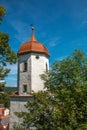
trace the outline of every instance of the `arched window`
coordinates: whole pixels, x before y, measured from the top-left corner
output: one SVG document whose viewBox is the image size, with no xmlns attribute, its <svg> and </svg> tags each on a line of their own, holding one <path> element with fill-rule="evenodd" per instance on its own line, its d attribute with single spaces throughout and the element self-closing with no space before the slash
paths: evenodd
<svg viewBox="0 0 87 130">
<path fill-rule="evenodd" d="M 23 71 L 27 71 L 27 62 L 24 62 L 24 64 L 23 69 L 24 67 Z"/>
<path fill-rule="evenodd" d="M 48 66 L 46 62 L 46 73 L 48 70 Z"/>
<path fill-rule="evenodd" d="M 26 93 L 27 91 L 27 85 L 23 85 L 23 92 Z"/>
</svg>

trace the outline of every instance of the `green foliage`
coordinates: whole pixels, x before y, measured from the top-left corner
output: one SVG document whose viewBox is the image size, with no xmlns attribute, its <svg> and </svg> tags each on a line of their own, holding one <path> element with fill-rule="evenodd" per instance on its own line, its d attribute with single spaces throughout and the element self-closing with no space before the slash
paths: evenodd
<svg viewBox="0 0 87 130">
<path fill-rule="evenodd" d="M 5 84 L 4 83 L 0 83 L 0 93 L 2 90 L 3 92 L 5 88 Z"/>
<path fill-rule="evenodd" d="M 3 104 L 5 108 L 9 108 L 10 106 L 10 96 L 11 96 L 13 92 L 16 92 L 14 91 L 18 89 L 15 87 L 5 87 L 4 85 L 4 88 L 0 86 L 0 92 L 1 90 L 0 95 L 0 104 Z"/>
<path fill-rule="evenodd" d="M 53 97 L 50 96 L 48 92 L 39 92 L 35 94 L 33 94 L 33 99 L 27 103 L 26 108 L 30 111 L 26 112 L 18 113 L 18 115 L 17 113 L 18 117 L 23 117 L 24 119 L 23 126 L 25 126 L 27 130 L 30 127 L 34 127 L 34 126 L 40 130 L 53 130 L 53 129 L 56 124 L 57 123 L 53 121 L 59 118 L 57 118 L 58 115 L 58 117 L 62 114 L 58 112 L 55 113 L 54 108 L 55 110 L 53 103 L 54 105 L 54 101 Z"/>
<path fill-rule="evenodd" d="M 87 101 L 86 103 L 87 97 L 87 87 L 73 87 L 73 89 L 70 89 L 66 87 L 66 88 L 59 89 L 58 98 L 60 103 L 62 103 L 62 107 L 63 107 L 62 111 L 62 115 L 61 117 L 63 124 L 64 130 L 67 126 L 67 128 L 69 127 L 72 129 L 70 130 L 74 130 L 77 129 L 79 125 L 83 124 L 87 124 Z"/>
<path fill-rule="evenodd" d="M 75 50 L 73 54 L 67 58 L 61 61 L 56 62 L 58 61 L 56 61 L 53 65 L 50 71 L 51 72 L 48 72 L 42 75 L 41 77 L 45 82 L 45 86 L 48 90 L 53 92 L 54 91 L 58 88 L 64 87 L 68 87 L 69 88 L 87 85 L 87 59 L 86 59 L 84 54 L 83 52 L 79 50 Z"/>
<path fill-rule="evenodd" d="M 17 87 L 5 87 L 4 90 L 4 92 L 10 93 L 17 92 Z"/>
<path fill-rule="evenodd" d="M 2 6 L 0 6 L 0 23 L 1 25 L 4 15 L 5 17 L 6 12 L 5 8 Z"/>
<path fill-rule="evenodd" d="M 41 77 L 44 81 L 45 86 L 47 89 L 48 90 L 44 92 L 40 92 L 33 94 L 33 96 L 32 100 L 28 101 L 26 108 L 29 110 L 26 112 L 18 113 L 18 116 L 23 117 L 24 121 L 23 120 L 23 124 L 26 128 L 27 130 L 30 126 L 34 126 L 39 130 L 86 130 L 87 128 L 87 60 L 83 52 L 79 50 L 75 50 L 73 54 L 64 60 L 60 61 L 56 61 L 53 65 L 50 71 L 43 74 Z"/>
<path fill-rule="evenodd" d="M 9 35 L 4 33 L 0 31 L 0 80 L 2 80 L 7 76 L 10 71 L 11 70 L 6 67 L 8 62 L 10 64 L 15 64 L 17 61 L 17 56 L 15 52 L 11 50 L 11 48 L 9 44 Z M 6 12 L 5 8 L 2 6 L 0 6 L 0 23 L 2 22 L 4 15 L 5 17 Z M 2 85 L 0 85 L 0 87 L 2 87 Z M 1 89 L 3 88 L 0 88 Z"/>
<path fill-rule="evenodd" d="M 14 127 L 10 130 L 24 130 L 24 128 L 19 125 L 16 125 L 16 123 L 12 126 Z"/>
<path fill-rule="evenodd" d="M 5 33 L 0 32 L 0 80 L 4 79 L 7 75 L 9 73 L 10 69 L 6 68 L 7 64 L 8 63 L 13 64 L 17 62 L 17 54 L 16 56 L 15 52 L 12 51 L 10 46 L 8 42 L 9 42 L 9 38 L 8 34 L 3 34 Z"/>
<path fill-rule="evenodd" d="M 87 130 L 87 124 L 82 124 L 75 130 Z"/>
<path fill-rule="evenodd" d="M 15 64 L 17 61 L 17 56 L 15 52 L 11 50 L 11 48 L 9 44 L 9 35 L 0 31 L 0 80 L 4 80 L 4 79 L 8 74 L 10 71 L 11 70 L 7 68 L 7 64 L 9 63 L 10 64 Z M 0 104 L 4 104 L 5 107 L 9 107 L 10 103 L 10 95 L 9 94 L 4 92 L 5 86 L 5 84 L 0 83 Z M 0 24 L 1 24 L 6 13 L 6 11 L 4 7 L 2 6 L 0 6 Z"/>
<path fill-rule="evenodd" d="M 10 106 L 10 95 L 7 93 L 1 92 L 0 95 L 0 104 L 4 104 L 4 106 L 5 108 L 9 108 Z"/>
</svg>

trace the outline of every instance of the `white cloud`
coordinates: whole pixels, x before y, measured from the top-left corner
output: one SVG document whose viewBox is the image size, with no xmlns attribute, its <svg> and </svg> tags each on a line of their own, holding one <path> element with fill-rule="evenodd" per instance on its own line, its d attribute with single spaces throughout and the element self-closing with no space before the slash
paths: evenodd
<svg viewBox="0 0 87 130">
<path fill-rule="evenodd" d="M 15 65 L 7 65 L 7 67 L 11 70 L 7 77 L 5 78 L 6 84 L 6 86 L 17 86 L 17 64 L 13 64 Z"/>
<path fill-rule="evenodd" d="M 83 25 L 87 24 L 87 20 L 83 20 L 81 23 L 81 25 Z"/>
<path fill-rule="evenodd" d="M 6 80 L 17 81 L 17 78 L 15 77 L 7 77 Z"/>
<path fill-rule="evenodd" d="M 61 61 L 64 60 L 67 56 L 62 56 L 56 59 L 59 60 L 57 61 Z"/>
<path fill-rule="evenodd" d="M 45 41 L 44 42 L 44 43 L 49 44 L 50 47 L 54 47 L 58 44 L 60 43 L 61 39 L 60 37 L 54 37 L 49 39 Z"/>
<path fill-rule="evenodd" d="M 72 40 L 70 44 L 72 45 L 70 46 L 76 46 L 77 47 L 82 46 L 86 47 L 85 46 L 87 47 L 87 37 L 82 37 L 84 38 L 80 38 L 76 40 Z"/>
<path fill-rule="evenodd" d="M 14 39 L 18 40 L 19 42 L 20 40 L 20 44 L 22 41 L 22 43 L 28 40 L 29 34 L 30 36 L 29 31 L 30 33 L 29 28 L 29 24 L 26 22 L 24 22 L 19 19 L 15 20 L 11 20 L 11 23 L 9 20 L 9 22 L 12 27 L 16 32 L 15 34 L 14 32 Z"/>
<path fill-rule="evenodd" d="M 78 12 L 77 16 L 78 14 L 77 18 L 78 18 L 80 22 L 80 26 L 79 27 L 87 26 L 87 8 L 85 8 L 79 12 Z"/>
<path fill-rule="evenodd" d="M 7 65 L 7 68 L 11 69 L 10 70 L 10 71 L 9 75 L 13 75 L 17 74 L 17 64 L 13 64 L 15 65 Z"/>
</svg>

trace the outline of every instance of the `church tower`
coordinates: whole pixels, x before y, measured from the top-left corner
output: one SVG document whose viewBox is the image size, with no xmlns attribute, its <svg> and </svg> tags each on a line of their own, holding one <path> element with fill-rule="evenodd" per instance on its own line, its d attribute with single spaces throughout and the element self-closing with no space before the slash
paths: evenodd
<svg viewBox="0 0 87 130">
<path fill-rule="evenodd" d="M 32 26 L 32 34 L 30 40 L 28 42 L 24 43 L 20 46 L 20 48 L 18 52 L 18 83 L 17 88 L 18 86 L 18 91 L 19 95 L 28 93 L 37 92 L 44 89 L 44 84 L 40 77 L 40 75 L 44 73 L 45 71 L 49 70 L 49 53 L 46 47 L 41 43 L 37 41 L 34 35 L 33 29 L 34 29 Z"/>
<path fill-rule="evenodd" d="M 41 43 L 37 41 L 34 35 L 34 29 L 32 26 L 32 34 L 29 41 L 22 44 L 19 49 L 18 52 L 18 80 L 17 84 L 18 92 L 14 93 L 11 97 L 10 102 L 10 128 L 12 128 L 15 122 L 17 125 L 22 123 L 22 120 L 15 115 L 15 112 L 20 112 L 27 111 L 27 107 L 26 109 L 25 104 L 28 102 L 26 101 L 32 100 L 32 92 L 37 92 L 41 90 L 44 90 L 44 83 L 42 79 L 41 81 L 40 75 L 44 73 L 45 71 L 49 70 L 49 53 L 46 47 Z"/>
</svg>

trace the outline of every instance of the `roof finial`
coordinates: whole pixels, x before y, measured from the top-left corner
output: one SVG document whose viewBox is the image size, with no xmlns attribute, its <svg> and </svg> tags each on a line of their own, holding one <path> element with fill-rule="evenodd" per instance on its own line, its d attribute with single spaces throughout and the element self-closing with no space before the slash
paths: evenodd
<svg viewBox="0 0 87 130">
<path fill-rule="evenodd" d="M 35 28 L 34 28 L 33 24 L 29 25 L 31 26 L 32 32 L 33 33 Z"/>
</svg>

